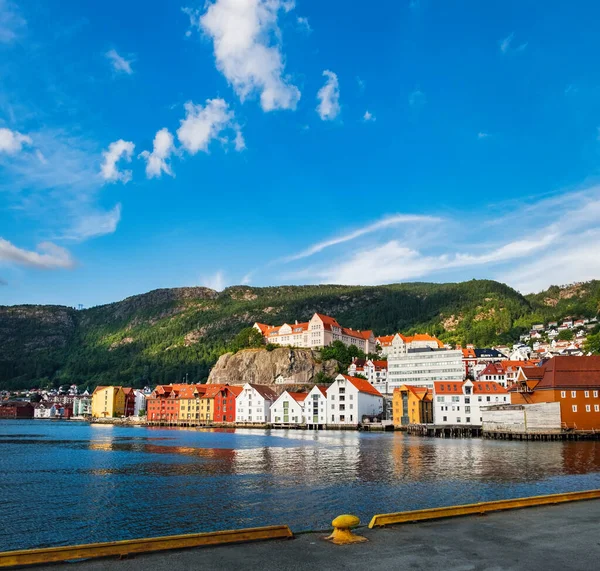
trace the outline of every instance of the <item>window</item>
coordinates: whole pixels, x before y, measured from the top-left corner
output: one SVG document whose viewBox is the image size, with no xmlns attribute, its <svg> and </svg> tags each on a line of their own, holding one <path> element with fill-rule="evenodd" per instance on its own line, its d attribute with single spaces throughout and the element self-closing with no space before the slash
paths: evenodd
<svg viewBox="0 0 600 571">
<path fill-rule="evenodd" d="M 590 405 L 586 405 L 586 412 L 591 412 L 591 407 Z"/>
<path fill-rule="evenodd" d="M 443 416 L 443 421 L 446 422 L 447 420 L 447 416 Z"/>
<path fill-rule="evenodd" d="M 331 409 L 334 410 L 335 408 L 335 404 L 331 404 Z"/>
<path fill-rule="evenodd" d="M 331 396 L 331 400 L 335 400 L 335 394 L 332 394 Z"/>
<path fill-rule="evenodd" d="M 349 407 L 349 409 L 353 409 L 353 404 L 350 404 Z"/>
<path fill-rule="evenodd" d="M 470 417 L 466 417 L 466 423 L 470 423 L 471 420 Z"/>
<path fill-rule="evenodd" d="M 571 396 L 572 398 L 576 398 L 576 391 L 571 391 Z"/>
<path fill-rule="evenodd" d="M 596 390 L 594 391 L 593 392 L 593 396 L 594 398 L 598 398 L 598 391 Z"/>
<path fill-rule="evenodd" d="M 566 398 L 566 391 L 561 391 L 561 398 Z"/>
<path fill-rule="evenodd" d="M 487 396 L 486 399 L 487 402 L 490 402 L 491 401 L 491 397 L 489 396 Z"/>
<path fill-rule="evenodd" d="M 577 405 L 572 405 L 572 412 L 577 412 Z"/>
<path fill-rule="evenodd" d="M 585 391 L 584 396 L 586 397 L 584 398 L 589 398 L 589 391 Z"/>
<path fill-rule="evenodd" d="M 445 401 L 445 397 L 443 396 L 437 396 L 437 402 L 443 402 Z"/>
<path fill-rule="evenodd" d="M 478 402 L 482 402 L 482 396 L 478 396 Z"/>
<path fill-rule="evenodd" d="M 461 423 L 461 417 L 457 417 L 457 423 Z"/>
<path fill-rule="evenodd" d="M 471 407 L 470 406 L 466 406 L 465 408 L 465 412 L 468 413 L 472 412 L 471 411 Z M 468 419 L 467 422 L 469 422 Z"/>
<path fill-rule="evenodd" d="M 600 405 L 594 405 L 594 410 L 595 412 L 599 412 L 600 410 Z"/>
</svg>

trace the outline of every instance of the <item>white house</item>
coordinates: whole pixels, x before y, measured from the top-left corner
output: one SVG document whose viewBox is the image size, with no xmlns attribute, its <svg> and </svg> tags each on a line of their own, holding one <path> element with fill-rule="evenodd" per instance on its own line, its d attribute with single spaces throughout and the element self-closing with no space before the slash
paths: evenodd
<svg viewBox="0 0 600 571">
<path fill-rule="evenodd" d="M 375 338 L 372 331 L 355 330 L 341 326 L 335 318 L 321 314 L 315 313 L 309 321 L 301 323 L 298 322 L 276 326 L 256 322 L 254 326 L 263 336 L 265 342 L 286 346 L 309 348 L 320 348 L 328 346 L 339 340 L 348 346 L 355 345 L 365 353 L 373 353 L 375 349 Z"/>
<path fill-rule="evenodd" d="M 300 425 L 304 424 L 304 402 L 308 396 L 307 393 L 301 393 L 284 391 L 271 406 L 271 421 L 273 424 L 292 425 Z"/>
<path fill-rule="evenodd" d="M 508 391 L 498 383 L 493 381 L 481 380 L 475 381 L 467 380 L 463 382 L 451 382 L 445 381 L 435 382 L 433 387 L 434 399 L 434 424 L 439 425 L 461 425 L 482 426 L 482 415 L 481 408 L 486 406 L 511 403 Z"/>
<path fill-rule="evenodd" d="M 357 426 L 362 420 L 364 416 L 375 416 L 383 413 L 383 396 L 368 381 L 347 375 L 339 374 L 334 381 L 327 389 L 327 424 Z"/>
<path fill-rule="evenodd" d="M 269 387 L 262 385 L 246 383 L 243 387 L 242 391 L 236 398 L 236 422 L 241 423 L 267 423 L 271 422 L 270 407 L 277 398 L 277 394 Z"/>
<path fill-rule="evenodd" d="M 91 416 L 91 397 L 82 395 L 75 399 L 73 403 L 73 416 Z"/>
<path fill-rule="evenodd" d="M 371 384 L 375 386 L 379 391 L 387 393 L 387 372 L 388 363 L 384 360 L 374 360 L 354 359 L 348 369 L 348 374 L 351 376 L 361 375 L 367 378 Z"/>
<path fill-rule="evenodd" d="M 134 416 L 139 416 L 141 411 L 146 411 L 146 394 L 142 390 L 136 389 L 134 391 Z"/>
<path fill-rule="evenodd" d="M 410 349 L 421 349 L 425 348 L 438 349 L 445 347 L 439 339 L 428 334 L 417 334 L 410 336 L 406 336 L 400 333 L 394 335 L 386 336 L 376 338 L 376 343 L 381 349 L 381 355 L 386 356 L 404 354 Z"/>
<path fill-rule="evenodd" d="M 304 401 L 304 416 L 305 422 L 309 428 L 318 428 L 327 424 L 327 387 L 315 385 L 308 394 Z"/>
</svg>

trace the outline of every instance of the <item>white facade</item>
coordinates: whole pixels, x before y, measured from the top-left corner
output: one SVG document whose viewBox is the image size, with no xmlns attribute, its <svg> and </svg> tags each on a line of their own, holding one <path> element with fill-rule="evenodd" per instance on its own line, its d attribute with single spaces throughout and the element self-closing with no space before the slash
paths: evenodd
<svg viewBox="0 0 600 571">
<path fill-rule="evenodd" d="M 391 392 L 405 384 L 412 386 L 421 386 L 429 388 L 433 388 L 434 381 L 447 380 L 458 382 L 463 382 L 465 371 L 463 363 L 463 354 L 461 350 L 442 350 L 410 350 L 406 353 L 402 353 L 388 356 L 388 387 Z"/>
<path fill-rule="evenodd" d="M 392 336 L 378 337 L 376 340 L 379 347 L 381 348 L 380 353 L 383 356 L 393 356 L 406 353 L 410 349 L 421 349 L 425 348 L 438 349 L 443 347 L 442 342 L 436 338 L 427 334 L 418 334 L 411 336 L 407 336 L 397 333 Z"/>
<path fill-rule="evenodd" d="M 73 403 L 73 416 L 91 416 L 91 397 L 83 397 L 83 396 L 75 399 Z"/>
<path fill-rule="evenodd" d="M 304 424 L 304 401 L 307 397 L 307 393 L 291 393 L 285 390 L 271 406 L 271 421 L 275 424 L 296 425 L 300 425 Z"/>
<path fill-rule="evenodd" d="M 469 380 L 462 382 L 435 382 L 433 389 L 433 398 L 434 425 L 454 425 L 481 426 L 483 418 L 481 407 L 510 403 L 510 397 L 506 389 L 497 383 L 488 381 L 474 381 Z"/>
<path fill-rule="evenodd" d="M 308 394 L 304 402 L 304 416 L 305 422 L 308 426 L 325 425 L 327 424 L 327 395 L 325 387 L 314 386 Z"/>
<path fill-rule="evenodd" d="M 139 416 L 141 411 L 146 411 L 146 396 L 144 392 L 137 389 L 133 391 L 135 396 L 134 407 L 134 416 Z"/>
<path fill-rule="evenodd" d="M 366 381 L 349 376 L 340 374 L 327 389 L 327 423 L 337 425 L 350 425 L 355 426 L 362 421 L 363 416 L 375 416 L 383 412 L 383 396 Z"/>
<path fill-rule="evenodd" d="M 276 393 L 267 387 L 246 383 L 243 387 L 242 391 L 236 398 L 236 422 L 247 423 L 268 423 L 271 421 L 270 408 L 272 404 L 276 399 Z"/>
<path fill-rule="evenodd" d="M 284 324 L 280 326 L 274 326 L 258 323 L 253 326 L 263 335 L 265 342 L 285 346 L 308 348 L 320 348 L 328 346 L 335 341 L 342 341 L 346 346 L 354 345 L 366 353 L 375 352 L 375 340 L 372 331 L 360 331 L 340 326 L 335 318 L 315 313 L 309 321 L 302 323 Z"/>
</svg>

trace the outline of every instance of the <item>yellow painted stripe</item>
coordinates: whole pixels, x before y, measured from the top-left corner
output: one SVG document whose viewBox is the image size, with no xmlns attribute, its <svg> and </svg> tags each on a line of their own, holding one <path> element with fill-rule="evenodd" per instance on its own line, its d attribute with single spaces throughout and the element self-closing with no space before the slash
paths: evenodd
<svg viewBox="0 0 600 571">
<path fill-rule="evenodd" d="M 375 515 L 369 524 L 369 528 L 379 527 L 387 525 L 460 516 L 529 507 L 584 500 L 600 499 L 600 490 L 591 490 L 589 491 L 565 493 L 494 501 L 463 505 L 384 514 Z"/>
<path fill-rule="evenodd" d="M 184 535 L 177 535 L 154 538 L 139 539 L 71 546 L 4 552 L 0 552 L 0 567 L 7 567 L 83 559 L 144 553 L 167 550 L 245 542 L 260 540 L 292 538 L 293 534 L 288 526 L 271 526 L 255 528 Z"/>
</svg>

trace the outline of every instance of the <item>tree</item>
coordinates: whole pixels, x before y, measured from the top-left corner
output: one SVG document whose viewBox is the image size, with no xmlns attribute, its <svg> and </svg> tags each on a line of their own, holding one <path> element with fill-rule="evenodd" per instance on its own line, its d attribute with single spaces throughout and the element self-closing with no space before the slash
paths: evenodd
<svg viewBox="0 0 600 571">
<path fill-rule="evenodd" d="M 261 333 L 253 327 L 248 327 L 241 330 L 234 338 L 230 345 L 230 349 L 234 352 L 248 348 L 258 348 L 264 346 L 263 338 Z"/>
<path fill-rule="evenodd" d="M 596 355 L 600 355 L 600 332 L 595 334 L 588 335 L 583 347 L 585 353 L 591 353 Z"/>
<path fill-rule="evenodd" d="M 560 331 L 557 336 L 557 340 L 562 341 L 572 341 L 574 337 L 573 331 L 569 329 L 565 329 L 565 330 Z"/>
</svg>

